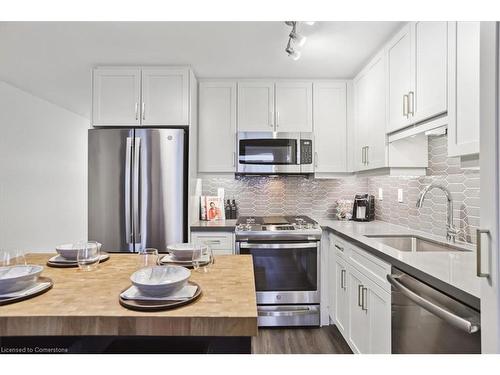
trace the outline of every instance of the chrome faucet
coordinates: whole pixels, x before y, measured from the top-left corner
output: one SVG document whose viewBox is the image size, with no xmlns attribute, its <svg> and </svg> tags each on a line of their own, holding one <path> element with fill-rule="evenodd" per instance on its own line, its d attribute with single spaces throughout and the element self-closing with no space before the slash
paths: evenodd
<svg viewBox="0 0 500 375">
<path fill-rule="evenodd" d="M 416 204 L 416 208 L 421 208 L 423 204 L 426 194 L 431 190 L 435 188 L 442 190 L 445 194 L 447 199 L 447 233 L 446 237 L 448 241 L 455 242 L 457 234 L 459 233 L 459 230 L 454 226 L 453 221 L 453 202 L 451 194 L 449 190 L 443 186 L 435 184 L 430 184 L 424 188 L 424 189 L 420 194 Z"/>
</svg>

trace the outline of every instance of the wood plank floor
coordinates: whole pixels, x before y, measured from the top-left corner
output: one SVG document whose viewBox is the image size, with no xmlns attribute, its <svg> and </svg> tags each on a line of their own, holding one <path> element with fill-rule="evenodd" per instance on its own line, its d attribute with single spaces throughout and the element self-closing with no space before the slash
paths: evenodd
<svg viewBox="0 0 500 375">
<path fill-rule="evenodd" d="M 351 354 L 352 352 L 336 327 L 333 325 L 319 328 L 259 328 L 259 332 L 258 336 L 252 339 L 252 354 Z"/>
</svg>

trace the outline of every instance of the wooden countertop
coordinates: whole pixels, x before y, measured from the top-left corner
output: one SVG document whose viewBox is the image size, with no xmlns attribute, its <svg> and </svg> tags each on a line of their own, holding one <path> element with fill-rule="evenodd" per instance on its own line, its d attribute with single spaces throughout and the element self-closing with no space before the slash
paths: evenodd
<svg viewBox="0 0 500 375">
<path fill-rule="evenodd" d="M 45 266 L 41 275 L 49 277 L 55 282 L 53 288 L 44 294 L 25 301 L 0 307 L 0 336 L 36 336 L 40 335 L 57 336 L 73 335 L 168 336 L 257 336 L 257 317 L 256 296 L 252 260 L 250 255 L 231 255 L 217 256 L 215 263 L 209 273 L 192 272 L 191 279 L 202 287 L 203 295 L 194 303 L 172 310 L 160 312 L 138 312 L 126 309 L 119 304 L 118 297 L 121 291 L 130 285 L 129 277 L 136 269 L 136 254 L 110 254 L 110 259 L 100 265 L 98 270 L 87 272 L 74 268 L 52 268 Z M 29 264 L 37 264 L 44 265 L 53 254 L 28 254 L 26 258 Z"/>
</svg>

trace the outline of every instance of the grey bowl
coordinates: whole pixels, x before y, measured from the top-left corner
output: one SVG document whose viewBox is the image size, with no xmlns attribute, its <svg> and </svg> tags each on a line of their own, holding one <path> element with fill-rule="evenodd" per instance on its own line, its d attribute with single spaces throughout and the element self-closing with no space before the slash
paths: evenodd
<svg viewBox="0 0 500 375">
<path fill-rule="evenodd" d="M 73 248 L 74 244 L 61 244 L 63 245 L 58 245 L 56 248 L 57 253 L 58 253 L 64 258 L 68 260 L 78 261 L 77 260 L 79 248 Z M 102 245 L 98 242 L 99 250 Z"/>
<path fill-rule="evenodd" d="M 191 273 L 187 268 L 174 265 L 169 265 L 165 266 L 155 266 L 142 268 L 135 272 L 130 278 L 132 284 L 138 288 L 140 292 L 146 295 L 158 297 L 161 296 L 167 296 L 176 292 L 185 286 L 191 274 Z"/>
<path fill-rule="evenodd" d="M 37 281 L 38 277 L 43 270 L 43 267 L 38 265 L 15 265 L 17 266 L 0 267 L 0 294 L 6 294 L 16 292 L 27 288 L 32 285 Z"/>
<path fill-rule="evenodd" d="M 193 252 L 200 249 L 200 245 L 196 245 L 189 243 L 178 243 L 180 244 L 169 245 L 167 246 L 167 250 L 174 255 L 174 256 L 177 260 L 186 261 L 191 261 L 193 256 Z"/>
</svg>

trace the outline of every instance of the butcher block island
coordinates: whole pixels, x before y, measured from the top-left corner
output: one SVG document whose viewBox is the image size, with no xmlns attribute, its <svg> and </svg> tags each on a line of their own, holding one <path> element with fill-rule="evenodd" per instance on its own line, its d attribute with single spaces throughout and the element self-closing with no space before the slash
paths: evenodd
<svg viewBox="0 0 500 375">
<path fill-rule="evenodd" d="M 4 347 L 39 345 L 67 347 L 67 352 L 144 352 L 154 347 L 157 352 L 250 352 L 251 337 L 257 335 L 257 313 L 255 283 L 251 256 L 239 255 L 218 256 L 209 271 L 205 273 L 192 271 L 190 280 L 196 282 L 202 289 L 202 296 L 193 303 L 170 310 L 155 312 L 142 312 L 130 310 L 120 305 L 119 294 L 130 285 L 130 276 L 137 268 L 137 254 L 112 254 L 108 261 L 100 264 L 98 270 L 85 272 L 75 268 L 51 268 L 44 265 L 53 254 L 27 254 L 27 264 L 37 264 L 46 266 L 41 275 L 53 279 L 54 287 L 47 292 L 31 299 L 0 307 L 0 344 Z"/>
</svg>

